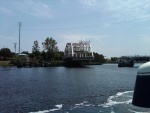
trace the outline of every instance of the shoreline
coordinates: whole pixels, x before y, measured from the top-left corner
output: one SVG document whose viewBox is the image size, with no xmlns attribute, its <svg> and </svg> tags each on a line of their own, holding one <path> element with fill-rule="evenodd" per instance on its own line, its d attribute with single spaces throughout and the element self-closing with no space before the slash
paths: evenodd
<svg viewBox="0 0 150 113">
<path fill-rule="evenodd" d="M 0 66 L 16 66 L 12 64 L 10 64 L 10 61 L 0 61 Z"/>
<path fill-rule="evenodd" d="M 50 62 L 46 62 L 41 65 L 37 64 L 31 64 L 31 65 L 28 63 L 27 62 L 24 66 L 23 64 L 22 67 L 52 67 L 65 66 L 63 61 L 54 61 Z M 12 61 L 0 61 L 0 66 L 6 67 L 9 66 L 18 66 L 10 63 Z M 85 65 L 102 65 L 102 63 L 98 62 L 91 62 L 88 64 Z"/>
</svg>

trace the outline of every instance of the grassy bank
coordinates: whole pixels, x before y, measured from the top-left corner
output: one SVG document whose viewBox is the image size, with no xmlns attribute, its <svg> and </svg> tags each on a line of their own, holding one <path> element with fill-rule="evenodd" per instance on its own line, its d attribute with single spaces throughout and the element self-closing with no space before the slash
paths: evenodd
<svg viewBox="0 0 150 113">
<path fill-rule="evenodd" d="M 10 64 L 10 61 L 0 61 L 0 66 L 12 66 L 14 65 Z"/>
</svg>

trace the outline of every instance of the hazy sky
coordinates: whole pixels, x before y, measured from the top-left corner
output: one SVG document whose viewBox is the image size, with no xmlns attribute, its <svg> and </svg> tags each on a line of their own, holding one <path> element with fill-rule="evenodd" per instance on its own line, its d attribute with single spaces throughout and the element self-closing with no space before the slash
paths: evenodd
<svg viewBox="0 0 150 113">
<path fill-rule="evenodd" d="M 13 53 L 15 51 L 14 44 L 19 42 L 18 27 L 18 22 L 22 22 L 21 33 L 21 50 L 31 52 L 32 50 L 33 43 L 36 39 L 40 45 L 40 49 L 43 50 L 41 43 L 48 37 L 53 37 L 58 43 L 58 47 L 60 51 L 64 51 L 66 43 L 71 42 L 79 42 L 79 40 L 88 41 L 90 40 L 92 47 L 93 51 L 103 55 L 107 57 L 119 57 L 125 55 L 150 55 L 150 0 L 0 0 L 0 48 L 6 47 L 10 48 Z M 17 52 L 18 50 L 18 44 L 17 45 Z"/>
</svg>

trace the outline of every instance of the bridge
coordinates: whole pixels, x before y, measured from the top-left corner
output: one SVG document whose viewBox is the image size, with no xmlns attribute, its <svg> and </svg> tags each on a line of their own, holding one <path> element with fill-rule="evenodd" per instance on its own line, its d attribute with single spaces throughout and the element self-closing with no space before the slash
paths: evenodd
<svg viewBox="0 0 150 113">
<path fill-rule="evenodd" d="M 136 55 L 134 56 L 121 56 L 120 59 L 123 59 L 127 61 L 142 62 L 146 62 L 150 60 L 150 56 L 142 55 L 144 56 Z"/>
<path fill-rule="evenodd" d="M 92 50 L 92 48 L 90 42 L 86 41 L 79 41 L 79 43 L 67 43 L 65 48 L 63 60 L 64 60 L 66 66 L 78 66 L 82 65 L 83 62 L 87 62 L 93 60 L 94 60 L 94 56 Z"/>
<path fill-rule="evenodd" d="M 118 67 L 133 67 L 134 66 L 134 62 L 138 62 L 136 63 L 141 62 L 145 62 L 150 61 L 150 56 L 145 56 L 147 55 L 143 56 L 136 55 L 134 56 L 122 56 L 118 59 L 119 61 L 118 60 L 119 64 L 118 62 Z"/>
</svg>

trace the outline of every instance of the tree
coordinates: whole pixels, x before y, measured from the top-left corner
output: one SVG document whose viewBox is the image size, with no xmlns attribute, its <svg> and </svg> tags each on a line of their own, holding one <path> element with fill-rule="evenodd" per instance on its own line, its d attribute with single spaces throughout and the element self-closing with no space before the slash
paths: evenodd
<svg viewBox="0 0 150 113">
<path fill-rule="evenodd" d="M 45 51 L 46 49 L 46 56 L 47 60 L 55 60 L 55 58 L 57 55 L 58 51 L 58 47 L 57 46 L 56 47 L 57 43 L 51 36 L 51 38 L 47 37 L 45 41 L 45 42 L 42 43 L 44 50 Z"/>
<path fill-rule="evenodd" d="M 51 36 L 51 38 L 47 37 L 45 41 L 45 42 L 42 43 L 44 50 L 48 51 L 46 52 L 58 51 L 58 47 L 57 46 L 56 47 L 57 43 Z"/>
<path fill-rule="evenodd" d="M 59 52 L 59 59 L 61 62 L 63 55 L 64 57 L 64 52 L 60 51 Z"/>
<path fill-rule="evenodd" d="M 2 48 L 0 51 L 0 57 L 4 60 L 8 60 L 9 57 L 11 57 L 11 52 L 9 48 Z"/>
<path fill-rule="evenodd" d="M 39 56 L 40 52 L 39 53 L 40 48 L 37 40 L 35 41 L 34 42 L 34 43 L 32 47 L 32 52 L 34 56 Z"/>
<path fill-rule="evenodd" d="M 118 58 L 116 57 L 111 57 L 111 61 L 113 62 L 117 62 Z"/>
<path fill-rule="evenodd" d="M 37 39 L 35 42 L 34 40 L 34 43 L 32 47 L 32 52 L 39 52 L 40 47 L 39 46 Z"/>
<path fill-rule="evenodd" d="M 94 58 L 96 62 L 99 62 L 104 63 L 105 61 L 104 56 L 101 54 L 95 53 L 94 51 L 93 55 L 94 53 Z"/>
<path fill-rule="evenodd" d="M 45 51 L 42 51 L 41 55 L 43 60 L 47 60 L 47 57 Z"/>
</svg>

